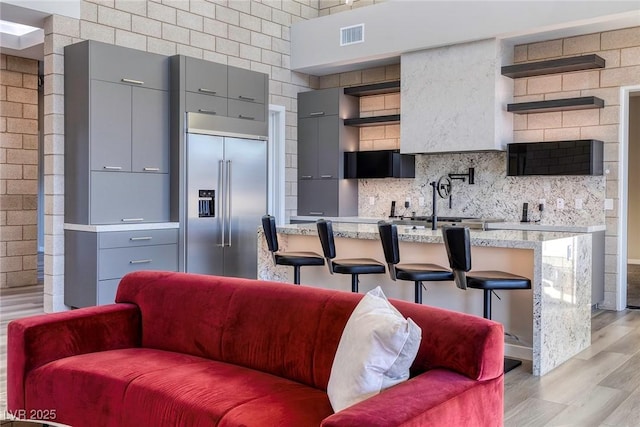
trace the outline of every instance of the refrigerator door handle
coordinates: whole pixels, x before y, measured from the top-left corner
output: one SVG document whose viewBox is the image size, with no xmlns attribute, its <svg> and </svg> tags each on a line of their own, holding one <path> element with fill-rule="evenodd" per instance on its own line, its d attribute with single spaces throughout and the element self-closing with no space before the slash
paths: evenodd
<svg viewBox="0 0 640 427">
<path fill-rule="evenodd" d="M 221 227 L 222 231 L 221 236 L 221 240 L 218 246 L 223 247 L 225 246 L 225 207 L 224 186 L 224 161 L 219 159 L 219 171 L 218 190 L 218 194 L 220 199 L 220 203 L 218 205 L 219 210 L 218 214 L 218 218 L 221 223 Z"/>
<path fill-rule="evenodd" d="M 227 174 L 226 179 L 226 183 L 227 187 L 225 196 L 227 200 L 226 204 L 227 206 L 227 210 L 226 219 L 228 223 L 228 241 L 227 246 L 231 248 L 231 223 L 232 213 L 231 182 L 231 160 L 227 160 L 227 168 L 226 170 Z"/>
</svg>

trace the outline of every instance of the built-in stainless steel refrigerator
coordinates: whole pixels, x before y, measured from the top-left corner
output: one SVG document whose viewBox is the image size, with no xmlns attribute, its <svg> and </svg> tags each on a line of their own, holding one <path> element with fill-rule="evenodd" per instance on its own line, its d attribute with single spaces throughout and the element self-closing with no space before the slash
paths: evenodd
<svg viewBox="0 0 640 427">
<path fill-rule="evenodd" d="M 267 209 L 267 143 L 264 139 L 253 139 L 249 137 L 235 137 L 196 133 L 189 131 L 186 138 L 186 186 L 187 190 L 185 236 L 185 272 L 251 278 L 257 278 L 257 230 Z"/>
</svg>

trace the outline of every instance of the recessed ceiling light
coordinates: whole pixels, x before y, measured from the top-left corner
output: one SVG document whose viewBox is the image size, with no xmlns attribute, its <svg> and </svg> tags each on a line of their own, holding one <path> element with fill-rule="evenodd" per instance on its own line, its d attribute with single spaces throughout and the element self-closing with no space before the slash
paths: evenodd
<svg viewBox="0 0 640 427">
<path fill-rule="evenodd" d="M 38 30 L 39 28 L 21 24 L 2 20 L 0 20 L 0 32 L 3 33 L 13 35 L 19 37 L 32 32 Z"/>
</svg>

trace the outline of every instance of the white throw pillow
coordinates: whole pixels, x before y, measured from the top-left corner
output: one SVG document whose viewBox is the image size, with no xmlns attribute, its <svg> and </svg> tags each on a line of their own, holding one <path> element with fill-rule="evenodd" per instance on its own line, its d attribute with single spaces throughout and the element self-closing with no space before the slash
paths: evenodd
<svg viewBox="0 0 640 427">
<path fill-rule="evenodd" d="M 409 379 L 409 369 L 417 354 L 421 338 L 421 329 L 410 319 L 405 319 L 397 309 L 390 304 L 381 289 L 377 287 L 366 294 L 353 311 L 342 334 L 333 363 L 328 384 L 327 393 L 334 411 L 337 412 L 372 396 L 387 388 Z"/>
</svg>

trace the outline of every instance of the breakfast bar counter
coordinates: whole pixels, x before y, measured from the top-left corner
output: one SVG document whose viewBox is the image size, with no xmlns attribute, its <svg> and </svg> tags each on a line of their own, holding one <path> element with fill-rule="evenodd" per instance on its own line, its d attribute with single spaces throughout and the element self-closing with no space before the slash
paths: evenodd
<svg viewBox="0 0 640 427">
<path fill-rule="evenodd" d="M 493 299 L 493 319 L 505 325 L 505 355 L 532 360 L 532 373 L 540 377 L 589 346 L 591 338 L 591 235 L 582 233 L 514 230 L 471 230 L 472 270 L 501 270 L 531 278 L 532 290 L 497 291 Z M 449 266 L 441 231 L 398 225 L 401 263 L 426 262 Z M 371 257 L 385 263 L 376 225 L 369 223 L 333 223 L 338 258 Z M 482 292 L 474 289 L 460 290 L 451 282 L 425 282 L 426 290 L 422 303 L 482 316 Z M 277 227 L 280 251 L 312 251 L 322 254 L 315 223 L 286 225 Z M 413 301 L 413 283 L 393 280 L 387 275 L 360 275 L 360 292 L 364 293 L 380 284 L 387 297 Z M 261 230 L 258 230 L 258 279 L 292 282 L 293 268 L 285 266 L 275 266 Z M 331 275 L 327 266 L 302 267 L 302 284 L 312 286 L 350 291 L 350 277 L 341 274 Z"/>
</svg>

